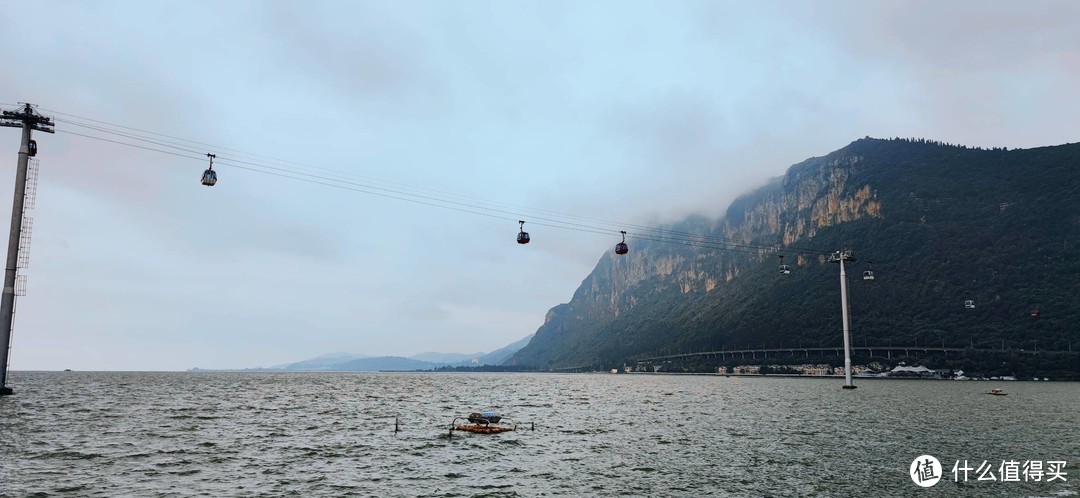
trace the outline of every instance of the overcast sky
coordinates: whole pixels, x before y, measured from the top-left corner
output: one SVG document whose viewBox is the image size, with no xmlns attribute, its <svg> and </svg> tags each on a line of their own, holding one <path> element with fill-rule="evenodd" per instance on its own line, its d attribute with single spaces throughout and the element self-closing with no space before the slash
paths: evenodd
<svg viewBox="0 0 1080 498">
<path fill-rule="evenodd" d="M 58 119 L 56 135 L 36 134 L 41 168 L 26 297 L 19 298 L 11 360 L 13 369 L 165 370 L 267 366 L 339 351 L 373 355 L 491 351 L 536 331 L 548 309 L 568 299 L 616 237 L 526 224 L 534 241 L 525 247 L 514 243 L 517 215 L 480 216 L 222 166 L 217 187 L 199 185 L 204 162 L 80 137 L 91 130 L 70 124 L 77 116 L 220 146 L 194 148 L 226 158 L 239 150 L 361 177 L 461 196 L 465 203 L 490 202 L 651 226 L 695 212 L 718 216 L 734 197 L 808 157 L 823 155 L 862 137 L 915 136 L 977 146 L 1031 147 L 1076 142 L 1080 135 L 1080 2 L 869 2 L 399 1 L 373 2 L 144 2 L 4 2 L 0 17 L 0 103 L 31 102 Z M 0 194 L 11 195 L 20 134 L 17 129 L 0 127 Z"/>
</svg>

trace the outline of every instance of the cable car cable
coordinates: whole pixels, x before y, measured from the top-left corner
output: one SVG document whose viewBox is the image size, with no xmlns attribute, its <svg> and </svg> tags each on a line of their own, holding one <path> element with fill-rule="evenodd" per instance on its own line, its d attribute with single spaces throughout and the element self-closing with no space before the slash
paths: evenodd
<svg viewBox="0 0 1080 498">
<path fill-rule="evenodd" d="M 281 168 L 269 167 L 253 163 L 256 167 L 247 166 L 228 160 L 218 160 L 217 164 L 299 181 L 410 202 L 428 206 L 437 207 L 504 220 L 514 220 L 518 219 L 469 209 L 438 204 L 436 202 L 455 204 L 480 209 L 485 208 L 432 197 L 428 197 L 350 182 L 344 182 L 330 178 L 307 175 L 317 179 L 304 178 L 302 173 L 297 173 Z M 697 241 L 692 239 L 708 239 L 698 234 L 684 238 L 674 238 L 634 232 L 633 237 L 646 240 L 719 250 L 755 254 L 763 250 L 773 250 L 776 245 L 741 244 L 703 240 Z M 154 148 L 66 130 L 56 130 L 64 133 L 145 150 L 163 153 L 189 159 L 203 159 L 176 152 Z M 610 234 L 611 230 L 597 227 L 541 218 L 552 223 L 530 222 L 535 225 L 599 234 Z M 381 190 L 428 199 L 435 202 L 430 202 L 373 191 L 371 189 Z M 355 188 L 339 183 L 352 183 L 362 188 Z M 268 171 L 259 167 L 284 171 L 285 172 Z M 513 214 L 502 210 L 495 210 L 499 212 Z"/>
<path fill-rule="evenodd" d="M 520 209 L 516 212 L 460 202 L 442 198 L 330 177 L 299 172 L 280 167 L 234 158 L 219 160 L 218 164 L 321 185 L 338 187 L 348 190 L 418 203 L 501 219 L 510 219 L 505 217 L 474 211 L 484 210 L 524 217 L 520 211 L 546 211 L 529 208 Z M 758 251 L 740 250 L 748 253 L 777 250 L 780 246 L 776 244 L 757 244 L 738 241 L 725 237 L 632 224 L 623 225 L 663 234 L 670 234 L 676 237 L 654 236 L 650 234 L 634 233 L 635 238 L 723 250 L 754 249 Z M 61 120 L 69 124 L 194 154 L 202 153 L 173 143 L 163 142 L 131 134 L 66 120 Z M 549 224 L 533 223 L 541 225 L 593 233 L 609 233 L 614 230 L 603 227 L 548 218 L 530 217 L 553 223 Z M 176 156 L 191 159 L 197 158 L 184 154 L 66 130 L 59 130 L 69 134 Z M 199 142 L 81 117 L 85 120 L 194 143 Z M 784 249 L 813 253 L 826 254 L 830 252 L 814 249 L 788 246 Z M 564 216 L 591 221 L 605 221 L 569 214 L 561 213 Z M 345 183 L 360 188 L 346 188 L 331 182 Z M 415 197 L 433 202 L 423 202 L 398 196 Z M 470 209 L 453 208 L 442 204 L 451 204 Z M 396 195 L 381 194 L 370 190 L 378 190 Z M 264 169 L 280 171 L 289 174 L 275 173 Z M 243 153 L 255 156 L 268 157 L 250 153 Z M 418 188 L 397 183 L 407 188 Z M 499 204 L 486 201 L 479 201 L 490 204 Z M 454 194 L 443 194 L 469 198 Z M 244 163 L 252 167 L 240 166 Z M 237 150 L 223 147 L 224 150 Z M 302 178 L 308 176 L 317 179 Z"/>
<path fill-rule="evenodd" d="M 388 191 L 405 196 L 412 196 L 434 201 L 455 204 L 467 207 L 478 208 L 508 214 L 521 215 L 521 211 L 540 211 L 552 213 L 558 213 L 528 207 L 520 208 L 515 212 L 504 210 L 494 210 L 494 208 L 437 198 L 430 196 L 420 196 L 420 194 L 365 184 L 356 183 L 348 180 L 306 173 L 300 173 L 277 166 L 248 161 L 241 159 L 232 159 L 231 161 L 247 164 L 252 166 L 298 174 L 305 174 L 321 179 L 349 184 L 364 188 Z M 722 243 L 747 247 L 763 248 L 773 251 L 777 244 L 764 245 L 760 244 L 750 244 L 743 242 L 735 242 L 731 239 L 704 233 L 697 233 L 637 225 L 623 225 L 663 233 L 670 233 L 686 239 L 703 239 Z M 200 153 L 194 150 L 168 143 L 163 143 L 156 139 L 152 139 L 131 134 L 112 131 L 99 126 L 89 125 L 66 120 L 61 121 L 104 133 L 108 133 L 129 138 L 156 145 L 173 148 L 183 151 L 194 153 Z M 546 218 L 536 218 L 595 230 L 608 230 L 608 229 L 591 225 L 574 224 L 569 221 Z M 812 253 L 825 254 L 829 253 L 808 248 L 793 246 L 785 246 L 791 250 Z M 108 142 L 115 144 L 135 146 L 134 144 L 128 144 L 105 138 L 92 136 L 73 132 L 68 133 L 86 137 L 102 139 Z M 379 179 L 384 183 L 389 183 L 411 189 L 418 189 L 407 185 Z M 597 219 L 568 214 L 562 214 L 565 216 L 588 220 L 595 220 Z M 163 152 L 167 151 L 145 147 L 139 147 L 145 149 Z M 500 204 L 482 200 L 479 202 L 498 205 Z M 462 197 L 452 193 L 440 192 L 451 196 Z M 194 140 L 180 139 L 186 142 L 199 143 Z M 145 132 L 168 137 L 172 136 L 150 132 Z M 115 125 L 129 130 L 130 126 Z M 340 176 L 346 176 L 336 171 L 333 175 Z M 260 155 L 247 152 L 242 152 L 254 156 Z M 83 118 L 90 121 L 99 122 L 88 118 Z M 228 164 L 226 161 L 219 164 Z M 328 171 L 334 170 L 322 169 Z M 258 170 L 248 169 L 254 171 Z"/>
<path fill-rule="evenodd" d="M 164 150 L 133 144 L 118 141 L 100 137 L 93 136 L 62 129 L 56 129 L 55 132 L 79 136 L 112 143 L 116 144 L 123 145 L 156 152 L 168 154 L 184 158 L 190 159 L 203 160 L 200 158 L 191 156 L 171 151 Z"/>
<path fill-rule="evenodd" d="M 352 191 L 412 202 L 424 205 L 447 208 L 466 213 L 480 214 L 498 219 L 513 219 L 507 217 L 483 213 L 470 209 L 453 208 L 436 202 L 455 204 L 465 207 L 479 209 L 491 209 L 428 196 L 422 196 L 353 182 L 349 182 L 313 175 L 306 175 L 317 179 L 303 178 L 301 173 L 296 173 L 283 168 L 270 167 L 246 161 L 226 160 L 218 159 L 217 164 L 320 185 L 336 187 Z M 772 249 L 775 245 L 763 245 L 712 241 L 698 234 L 683 238 L 673 238 L 635 232 L 632 236 L 641 239 L 667 243 L 677 243 L 683 245 L 748 253 L 755 253 L 762 249 Z M 537 225 L 565 229 L 569 229 L 587 233 L 607 234 L 611 231 L 604 228 L 543 218 L 534 218 L 552 223 L 532 223 Z M 193 159 L 194 157 L 170 151 L 93 136 L 61 129 L 62 132 L 83 137 Z M 435 202 L 424 202 L 409 198 L 375 192 L 370 189 L 386 191 L 426 199 Z M 346 183 L 360 188 L 351 188 L 332 182 Z M 492 210 L 503 214 L 518 214 L 503 210 Z M 283 172 L 268 171 L 259 168 L 278 170 Z M 235 162 L 245 163 L 253 166 L 240 165 Z M 695 238 L 707 239 L 695 242 Z"/>
<path fill-rule="evenodd" d="M 571 214 L 532 208 L 525 208 L 514 206 L 519 211 L 529 211 L 546 212 L 589 221 L 596 221 L 622 225 L 645 230 L 671 234 L 689 238 L 700 238 L 743 245 L 747 244 L 725 237 L 632 224 L 628 224 L 611 221 L 585 217 Z M 151 139 L 96 126 L 88 125 L 65 119 L 59 121 L 78 126 L 137 140 L 196 154 L 200 152 L 172 143 L 158 141 L 161 139 Z M 375 179 L 361 175 L 351 175 L 326 168 L 318 168 L 334 173 L 328 173 L 337 176 L 348 176 L 368 178 L 385 183 L 389 183 L 415 190 L 426 190 L 477 201 L 482 203 L 496 205 L 506 205 L 441 191 L 410 186 L 404 183 Z M 90 121 L 161 136 L 198 144 L 204 143 L 161 134 L 87 118 L 79 118 Z M 234 161 L 254 166 L 287 171 L 291 173 L 298 173 L 288 169 L 240 159 L 233 159 Z M 385 187 L 374 186 L 367 184 L 359 184 L 340 179 L 317 175 L 312 175 L 324 180 L 339 181 L 350 183 L 367 188 L 384 189 Z M 788 246 L 787 248 L 801 251 L 828 254 L 828 251 L 819 251 L 815 249 Z M 422 197 L 440 202 L 454 202 L 444 199 L 437 199 L 430 196 L 422 196 Z M 395 193 L 406 195 L 419 195 L 392 189 L 386 189 Z M 492 209 L 472 204 L 462 204 L 463 205 L 479 209 Z M 239 153 L 261 157 L 270 157 L 241 151 Z M 275 160 L 280 163 L 301 164 L 282 160 Z M 599 227 L 578 224 L 580 226 L 594 228 Z M 90 136 L 71 132 L 80 136 L 88 137 Z M 505 210 L 495 210 L 500 212 L 509 213 Z M 237 150 L 225 147 L 226 150 Z M 122 142 L 110 141 L 117 144 Z M 756 243 L 754 247 L 761 247 Z M 568 223 L 564 221 L 559 222 Z"/>
</svg>

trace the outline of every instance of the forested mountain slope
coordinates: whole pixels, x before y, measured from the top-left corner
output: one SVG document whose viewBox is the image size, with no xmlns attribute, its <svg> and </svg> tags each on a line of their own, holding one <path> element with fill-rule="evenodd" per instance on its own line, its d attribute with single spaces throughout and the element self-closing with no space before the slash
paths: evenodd
<svg viewBox="0 0 1080 498">
<path fill-rule="evenodd" d="M 707 235 L 697 246 L 631 239 L 629 255 L 605 254 L 568 303 L 552 308 L 531 342 L 507 363 L 551 368 L 618 363 L 644 356 L 728 348 L 792 345 L 839 345 L 841 335 L 838 265 L 828 262 L 829 252 L 851 249 L 859 260 L 848 267 L 853 344 L 941 344 L 960 347 L 1036 347 L 1048 350 L 1080 346 L 1080 143 L 1021 150 L 967 148 L 918 139 L 865 139 L 826 155 L 797 163 L 782 177 L 732 203 L 721 220 L 694 217 L 664 228 Z M 776 271 L 781 253 L 794 272 L 785 276 Z M 872 260 L 875 280 L 860 278 Z M 1033 320 L 1028 313 L 1037 305 L 1041 317 Z M 965 309 L 965 299 L 976 301 L 976 309 Z"/>
</svg>

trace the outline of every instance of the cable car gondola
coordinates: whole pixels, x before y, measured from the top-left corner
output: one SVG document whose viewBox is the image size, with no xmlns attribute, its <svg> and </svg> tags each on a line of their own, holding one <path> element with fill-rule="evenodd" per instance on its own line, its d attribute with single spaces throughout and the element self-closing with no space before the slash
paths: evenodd
<svg viewBox="0 0 1080 498">
<path fill-rule="evenodd" d="M 964 303 L 965 309 L 974 309 L 975 307 L 975 303 L 974 301 L 969 299 L 970 300 L 965 300 Z"/>
<path fill-rule="evenodd" d="M 622 235 L 622 242 L 616 244 L 615 249 L 615 253 L 619 255 L 628 254 L 628 247 L 625 242 L 625 238 L 626 232 L 624 231 L 619 231 Z"/>
<path fill-rule="evenodd" d="M 518 235 L 516 239 L 518 244 L 526 244 L 530 242 L 530 237 L 528 233 L 523 230 L 524 221 L 519 221 L 520 230 Z"/>
<path fill-rule="evenodd" d="M 213 159 L 217 156 L 209 153 L 206 155 L 209 157 L 210 163 L 209 169 L 205 170 L 202 176 L 201 183 L 206 186 L 214 186 L 217 181 L 217 177 L 216 172 L 212 169 L 213 163 Z"/>
<path fill-rule="evenodd" d="M 874 280 L 873 263 L 869 261 L 870 267 L 870 269 L 863 272 L 863 280 Z"/>
<path fill-rule="evenodd" d="M 1037 319 L 1039 318 L 1041 313 L 1040 312 L 1037 305 L 1030 311 L 1030 315 L 1032 319 Z"/>
<path fill-rule="evenodd" d="M 37 152 L 37 144 L 35 140 L 30 140 L 28 144 L 28 157 L 32 157 L 36 156 Z"/>
<path fill-rule="evenodd" d="M 792 272 L 789 266 L 784 264 L 783 261 L 784 255 L 779 255 L 780 263 L 778 270 L 778 273 L 782 275 L 788 275 Z"/>
</svg>

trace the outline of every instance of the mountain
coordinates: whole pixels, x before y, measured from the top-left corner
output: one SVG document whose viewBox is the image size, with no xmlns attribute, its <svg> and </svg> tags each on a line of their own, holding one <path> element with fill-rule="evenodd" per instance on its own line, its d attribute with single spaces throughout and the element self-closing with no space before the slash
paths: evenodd
<svg viewBox="0 0 1080 498">
<path fill-rule="evenodd" d="M 323 371 L 369 371 L 392 370 L 430 370 L 441 367 L 498 365 L 527 344 L 532 335 L 490 353 L 479 352 L 471 354 L 426 352 L 406 358 L 390 356 L 376 357 L 346 353 L 334 353 L 326 354 L 307 360 L 279 365 L 260 370 Z"/>
<path fill-rule="evenodd" d="M 438 363 L 452 364 L 457 363 L 470 363 L 474 360 L 484 356 L 485 352 L 480 352 L 471 354 L 459 353 L 449 353 L 428 352 L 410 356 L 409 358 L 416 360 Z"/>
<path fill-rule="evenodd" d="M 611 367 L 646 356 L 762 346 L 837 346 L 841 340 L 839 265 L 829 262 L 829 254 L 841 249 L 854 251 L 858 261 L 847 265 L 852 344 L 934 344 L 954 347 L 1057 350 L 1080 349 L 1080 175 L 1080 143 L 1020 150 L 970 148 L 921 139 L 863 139 L 825 156 L 792 165 L 785 175 L 734 201 L 720 220 L 695 215 L 665 228 L 662 236 L 683 244 L 631 238 L 629 255 L 604 254 L 568 302 L 550 309 L 532 341 L 506 363 L 544 368 L 566 368 L 589 365 Z M 781 254 L 794 272 L 782 276 L 777 270 Z M 1057 366 L 1080 371 L 1074 354 Z M 1028 314 L 1036 305 L 1042 315 L 1036 320 Z M 874 272 L 874 281 L 859 278 L 867 270 Z M 974 310 L 964 307 L 967 299 L 977 302 Z"/>
<path fill-rule="evenodd" d="M 369 356 L 363 355 L 358 355 L 340 352 L 321 355 L 317 357 L 299 362 L 286 364 L 270 367 L 272 369 L 297 370 L 309 371 L 330 370 L 334 370 L 336 366 L 342 363 L 358 359 L 369 358 Z"/>
<path fill-rule="evenodd" d="M 430 370 L 440 366 L 441 364 L 417 360 L 408 358 L 387 356 L 388 357 L 375 357 L 356 359 L 339 364 L 335 367 L 334 371 L 373 371 L 396 370 L 412 371 L 415 370 Z"/>
<path fill-rule="evenodd" d="M 362 355 L 340 354 L 330 354 L 307 360 L 265 368 L 259 368 L 258 370 L 316 371 L 332 372 L 337 371 L 369 371 L 392 370 L 428 370 L 446 365 L 442 363 L 425 361 L 409 358 L 389 356 L 375 357 Z"/>
<path fill-rule="evenodd" d="M 532 334 L 522 339 L 504 347 L 482 356 L 478 358 L 477 362 L 481 365 L 501 365 L 515 353 L 525 347 L 535 335 Z"/>
</svg>

